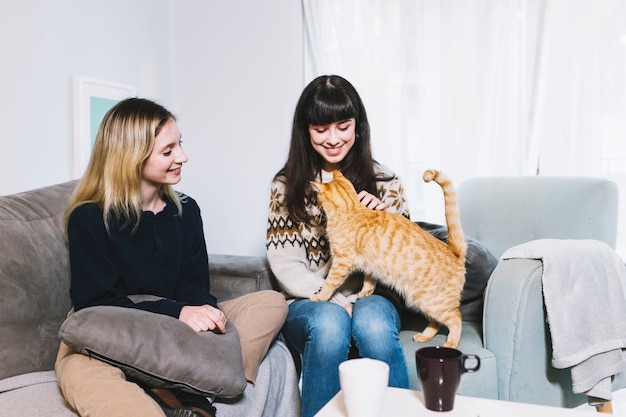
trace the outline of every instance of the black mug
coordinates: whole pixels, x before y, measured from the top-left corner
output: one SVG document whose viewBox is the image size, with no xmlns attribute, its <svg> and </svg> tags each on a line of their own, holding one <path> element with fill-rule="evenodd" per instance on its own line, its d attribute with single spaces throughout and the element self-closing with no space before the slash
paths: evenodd
<svg viewBox="0 0 626 417">
<path fill-rule="evenodd" d="M 426 408 L 433 411 L 449 411 L 453 409 L 455 396 L 460 380 L 462 374 L 476 372 L 480 367 L 480 358 L 475 355 L 467 355 L 456 349 L 435 346 L 422 348 L 416 351 L 416 362 L 418 377 L 420 381 L 424 398 Z M 465 364 L 469 361 L 475 361 L 474 366 L 469 367 Z"/>
</svg>

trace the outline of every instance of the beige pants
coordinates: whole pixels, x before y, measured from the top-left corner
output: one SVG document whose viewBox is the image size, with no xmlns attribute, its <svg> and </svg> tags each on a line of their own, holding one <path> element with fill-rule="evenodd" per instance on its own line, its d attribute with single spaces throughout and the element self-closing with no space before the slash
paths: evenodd
<svg viewBox="0 0 626 417">
<path fill-rule="evenodd" d="M 137 384 L 127 381 L 122 371 L 114 366 L 75 352 L 65 344 L 61 343 L 55 366 L 59 386 L 68 404 L 83 417 L 164 417 L 163 411 Z M 283 295 L 277 292 L 268 290 L 251 293 L 219 304 L 229 321 L 235 325 L 240 337 L 244 370 L 247 380 L 254 383 L 257 375 L 259 365 L 281 328 L 286 317 L 288 308 Z"/>
</svg>

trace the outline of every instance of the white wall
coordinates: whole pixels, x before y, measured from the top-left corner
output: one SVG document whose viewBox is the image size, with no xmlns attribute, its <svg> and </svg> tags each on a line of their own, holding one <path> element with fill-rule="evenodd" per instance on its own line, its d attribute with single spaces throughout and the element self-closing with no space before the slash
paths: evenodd
<svg viewBox="0 0 626 417">
<path fill-rule="evenodd" d="M 135 86 L 139 95 L 157 100 L 178 115 L 190 161 L 183 173 L 183 181 L 178 188 L 197 199 L 203 210 L 209 252 L 263 255 L 269 181 L 285 160 L 293 108 L 302 87 L 302 28 L 300 2 L 291 0 L 272 0 L 264 2 L 233 0 L 226 2 L 211 0 L 58 0 L 52 1 L 22 0 L 0 5 L 0 114 L 3 160 L 0 164 L 0 196 L 66 181 L 72 179 L 72 76 L 81 75 Z"/>
<path fill-rule="evenodd" d="M 174 10 L 174 44 L 173 51 L 176 100 L 175 106 L 189 159 L 178 188 L 197 199 L 203 213 L 208 251 L 214 253 L 264 255 L 270 181 L 283 164 L 287 153 L 292 117 L 296 102 L 303 87 L 302 23 L 300 2 L 295 0 L 269 0 L 261 2 L 246 0 L 212 1 L 201 0 L 178 1 Z"/>
<path fill-rule="evenodd" d="M 168 21 L 168 0 L 111 0 L 103 1 L 59 0 L 51 1 L 23 0 L 10 2 L 4 1 L 0 9 L 0 98 L 0 119 L 2 130 L 3 161 L 0 165 L 3 180 L 0 184 L 1 195 L 66 181 L 72 178 L 72 75 L 82 75 L 134 85 L 139 93 L 160 99 L 166 104 L 172 102 L 173 94 L 171 79 Z"/>
</svg>

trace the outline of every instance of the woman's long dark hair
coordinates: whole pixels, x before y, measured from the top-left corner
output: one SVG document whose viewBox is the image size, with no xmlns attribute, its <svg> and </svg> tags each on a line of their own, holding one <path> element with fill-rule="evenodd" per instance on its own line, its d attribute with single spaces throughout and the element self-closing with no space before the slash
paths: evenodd
<svg viewBox="0 0 626 417">
<path fill-rule="evenodd" d="M 364 105 L 355 88 L 345 79 L 336 75 L 324 75 L 316 78 L 305 87 L 296 106 L 293 122 L 290 146 L 287 162 L 277 175 L 286 183 L 285 201 L 290 217 L 297 222 L 310 223 L 305 207 L 306 202 L 316 203 L 316 196 L 310 182 L 320 175 L 325 161 L 314 149 L 310 142 L 309 125 L 325 125 L 354 118 L 356 123 L 355 130 L 356 137 L 354 145 L 341 163 L 341 173 L 353 183 L 357 191 L 365 190 L 374 195 L 378 195 L 376 188 L 376 177 L 370 142 L 370 129 Z"/>
</svg>

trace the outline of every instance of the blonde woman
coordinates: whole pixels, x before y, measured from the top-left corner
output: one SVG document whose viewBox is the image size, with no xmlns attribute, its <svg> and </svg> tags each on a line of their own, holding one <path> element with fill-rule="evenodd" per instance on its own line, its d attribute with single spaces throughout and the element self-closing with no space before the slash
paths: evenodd
<svg viewBox="0 0 626 417">
<path fill-rule="evenodd" d="M 105 116 L 98 132 L 89 165 L 74 193 L 66 212 L 67 235 L 69 244 L 71 275 L 71 296 L 75 310 L 93 306 L 108 305 L 138 309 L 177 318 L 198 332 L 209 331 L 224 332 L 227 320 L 234 323 L 240 335 L 245 374 L 250 384 L 246 391 L 252 390 L 260 363 L 283 323 L 287 310 L 284 297 L 276 291 L 261 291 L 219 304 L 209 290 L 208 259 L 199 207 L 193 199 L 176 192 L 172 187 L 181 180 L 181 169 L 188 159 L 182 145 L 181 135 L 174 115 L 157 103 L 146 99 L 132 98 L 118 103 Z M 82 416 L 118 417 L 123 416 L 207 416 L 215 413 L 209 399 L 199 398 L 193 401 L 199 408 L 174 409 L 156 401 L 149 391 L 125 379 L 124 374 L 115 367 L 72 351 L 67 345 L 61 344 L 56 366 L 59 385 L 68 403 Z M 128 297 L 134 294 L 151 294 L 164 298 L 157 301 L 146 301 L 135 304 Z"/>
</svg>

